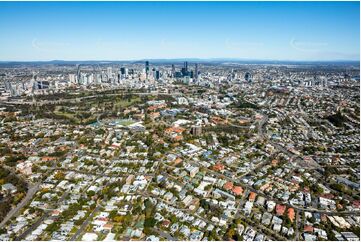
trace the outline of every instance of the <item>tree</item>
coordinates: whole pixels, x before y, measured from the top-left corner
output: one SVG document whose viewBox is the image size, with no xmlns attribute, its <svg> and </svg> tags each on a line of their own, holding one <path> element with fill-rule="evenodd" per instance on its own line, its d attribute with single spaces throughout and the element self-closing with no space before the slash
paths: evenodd
<svg viewBox="0 0 361 242">
<path fill-rule="evenodd" d="M 148 135 L 147 136 L 145 142 L 146 145 L 149 146 L 153 143 L 152 135 L 150 134 Z"/>
<path fill-rule="evenodd" d="M 313 216 L 309 218 L 308 221 L 310 221 L 312 224 L 316 222 L 316 220 Z"/>
<path fill-rule="evenodd" d="M 59 222 L 55 222 L 49 225 L 48 226 L 45 230 L 51 233 L 59 229 L 60 226 Z"/>
<path fill-rule="evenodd" d="M 25 160 L 27 158 L 23 155 L 16 155 L 14 156 L 12 155 L 5 158 L 5 164 L 12 167 L 16 165 L 17 161 L 21 160 Z"/>
<path fill-rule="evenodd" d="M 92 191 L 88 191 L 87 194 L 89 197 L 93 197 L 95 194 L 95 192 L 91 190 Z"/>
<path fill-rule="evenodd" d="M 169 218 L 172 223 L 175 223 L 179 220 L 177 218 L 173 213 Z"/>
<path fill-rule="evenodd" d="M 54 176 L 55 179 L 59 180 L 63 180 L 65 177 L 65 176 L 64 172 L 60 171 L 58 171 Z"/>
<path fill-rule="evenodd" d="M 213 229 L 210 234 L 209 239 L 211 241 L 219 240 L 218 239 L 218 235 L 215 229 Z"/>
<path fill-rule="evenodd" d="M 156 222 L 157 221 L 153 218 L 145 218 L 144 224 L 144 228 L 145 227 L 151 228 L 155 226 Z"/>
<path fill-rule="evenodd" d="M 283 217 L 284 222 L 284 226 L 287 226 L 285 227 L 290 228 L 292 223 L 288 216 L 286 215 L 288 214 L 284 214 Z"/>
<path fill-rule="evenodd" d="M 319 186 L 317 184 L 313 184 L 311 187 L 312 191 L 316 194 L 320 194 L 323 193 L 323 189 Z"/>
<path fill-rule="evenodd" d="M 124 219 L 124 217 L 122 216 L 114 216 L 113 221 L 119 223 L 121 223 Z"/>
<path fill-rule="evenodd" d="M 234 229 L 232 228 L 230 229 L 226 232 L 226 237 L 229 239 L 233 239 L 233 237 L 234 237 L 236 233 Z"/>
<path fill-rule="evenodd" d="M 210 205 L 209 204 L 205 199 L 201 199 L 200 202 L 201 207 L 205 209 L 205 210 L 209 210 L 210 209 Z"/>
<path fill-rule="evenodd" d="M 109 214 L 109 217 L 112 221 L 117 215 L 117 211 L 116 210 L 112 210 Z"/>
<path fill-rule="evenodd" d="M 154 210 L 154 205 L 148 198 L 147 201 L 146 199 L 144 203 L 145 209 L 145 214 L 146 218 L 152 217 L 151 216 Z"/>
<path fill-rule="evenodd" d="M 140 205 L 138 205 L 134 207 L 133 211 L 132 211 L 134 215 L 140 214 L 142 211 L 142 209 Z"/>
<path fill-rule="evenodd" d="M 330 185 L 331 188 L 338 191 L 343 192 L 345 192 L 346 189 L 344 185 L 336 183 L 334 183 Z"/>
</svg>

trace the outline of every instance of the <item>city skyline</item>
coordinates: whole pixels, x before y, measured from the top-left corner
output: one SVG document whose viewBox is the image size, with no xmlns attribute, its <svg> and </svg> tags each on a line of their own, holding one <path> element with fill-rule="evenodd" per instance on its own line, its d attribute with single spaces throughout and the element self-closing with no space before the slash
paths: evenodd
<svg viewBox="0 0 361 242">
<path fill-rule="evenodd" d="M 3 32 L 0 38 L 0 61 L 97 60 L 126 60 L 196 58 L 204 59 L 217 58 L 249 60 L 317 61 L 331 61 L 348 60 L 359 61 L 360 41 L 359 2 L 205 2 L 39 2 L 0 2 L 0 26 Z"/>
</svg>

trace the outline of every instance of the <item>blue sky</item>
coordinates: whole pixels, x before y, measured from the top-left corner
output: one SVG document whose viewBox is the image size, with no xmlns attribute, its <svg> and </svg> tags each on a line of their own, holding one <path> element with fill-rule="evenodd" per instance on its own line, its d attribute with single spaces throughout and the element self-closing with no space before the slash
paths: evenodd
<svg viewBox="0 0 361 242">
<path fill-rule="evenodd" d="M 0 2 L 0 60 L 122 60 L 152 58 L 234 58 L 276 60 L 359 60 L 360 46 L 360 9 L 359 2 Z"/>
</svg>

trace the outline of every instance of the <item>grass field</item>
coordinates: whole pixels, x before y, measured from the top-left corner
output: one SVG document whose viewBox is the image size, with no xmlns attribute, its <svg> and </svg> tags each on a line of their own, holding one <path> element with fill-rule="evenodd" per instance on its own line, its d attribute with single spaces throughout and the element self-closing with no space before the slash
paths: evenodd
<svg viewBox="0 0 361 242">
<path fill-rule="evenodd" d="M 92 120 L 96 118 L 95 116 L 91 116 L 88 118 L 81 120 L 77 117 L 76 116 L 76 112 L 75 114 L 66 112 L 60 111 L 61 106 L 56 106 L 55 111 L 54 109 L 54 114 L 64 117 L 66 119 L 70 120 L 75 123 L 79 124 L 83 123 L 87 123 Z"/>
<path fill-rule="evenodd" d="M 140 97 L 134 95 L 131 99 L 127 99 L 120 97 L 114 98 L 112 101 L 108 98 L 102 101 L 98 102 L 93 100 L 86 103 L 85 102 L 83 106 L 79 106 L 78 110 L 74 112 L 68 112 L 67 107 L 59 105 L 55 107 L 54 114 L 60 116 L 77 124 L 82 124 L 90 122 L 96 118 L 96 114 L 89 116 L 89 109 L 93 107 L 102 109 L 106 109 L 115 111 L 124 108 L 134 105 L 136 103 L 141 101 Z M 121 125 L 127 126 L 131 124 L 130 121 L 125 122 L 125 123 Z M 83 120 L 80 116 L 84 116 Z"/>
<path fill-rule="evenodd" d="M 116 100 L 116 102 L 114 104 L 115 107 L 118 108 L 123 108 L 128 107 L 132 105 L 137 102 L 141 101 L 140 97 L 136 96 L 138 97 L 133 97 L 130 101 L 130 102 L 127 100 Z"/>
</svg>

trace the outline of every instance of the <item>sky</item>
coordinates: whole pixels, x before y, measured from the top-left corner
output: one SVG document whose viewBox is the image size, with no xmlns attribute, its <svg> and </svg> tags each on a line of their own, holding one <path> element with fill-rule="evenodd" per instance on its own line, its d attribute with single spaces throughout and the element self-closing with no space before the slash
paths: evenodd
<svg viewBox="0 0 361 242">
<path fill-rule="evenodd" d="M 315 61 L 344 60 L 359 60 L 360 50 L 360 2 L 0 2 L 0 61 L 78 60 L 124 60 L 178 58 L 234 58 L 256 60 L 302 60 Z"/>
</svg>

